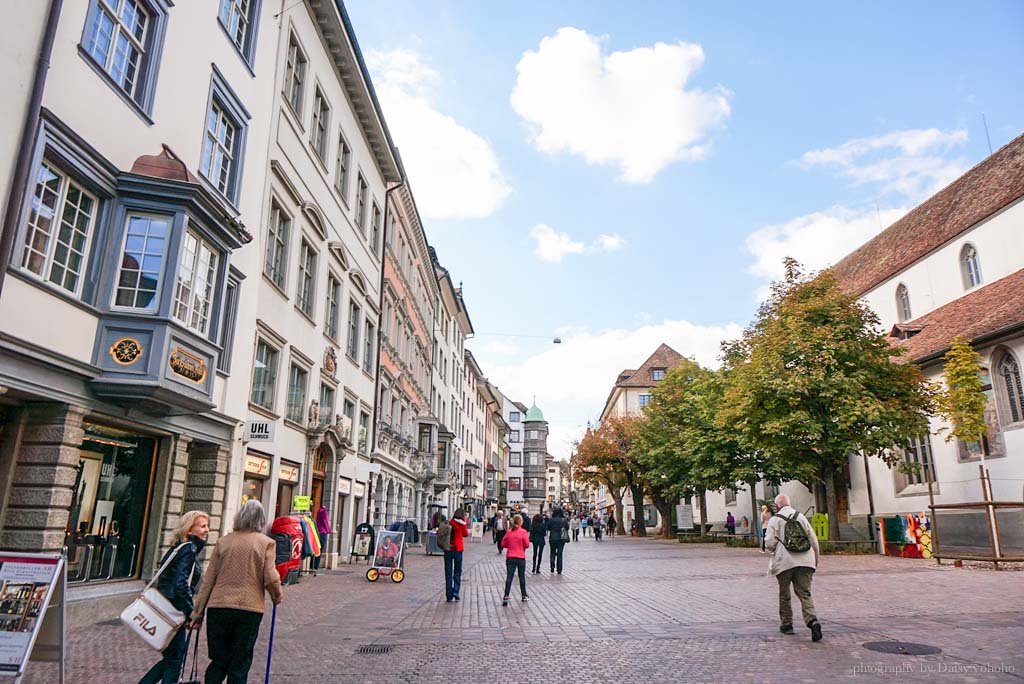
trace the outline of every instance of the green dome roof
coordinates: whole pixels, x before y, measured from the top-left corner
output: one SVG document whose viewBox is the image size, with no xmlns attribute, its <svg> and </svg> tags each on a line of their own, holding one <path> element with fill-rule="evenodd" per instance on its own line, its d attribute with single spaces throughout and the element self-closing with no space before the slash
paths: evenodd
<svg viewBox="0 0 1024 684">
<path fill-rule="evenodd" d="M 545 420 L 544 416 L 541 410 L 534 404 L 528 411 L 524 420 L 524 422 L 544 422 Z"/>
</svg>

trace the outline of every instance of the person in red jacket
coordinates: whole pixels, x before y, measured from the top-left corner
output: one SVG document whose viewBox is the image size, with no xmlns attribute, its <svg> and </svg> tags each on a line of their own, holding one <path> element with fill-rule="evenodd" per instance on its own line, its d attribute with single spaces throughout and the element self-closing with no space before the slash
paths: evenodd
<svg viewBox="0 0 1024 684">
<path fill-rule="evenodd" d="M 469 529 L 466 519 L 466 512 L 462 509 L 457 509 L 449 522 L 452 526 L 450 548 L 444 552 L 444 562 L 446 589 L 446 602 L 460 601 L 459 594 L 461 586 L 462 563 L 465 546 L 464 539 L 469 536 Z"/>
<path fill-rule="evenodd" d="M 507 574 L 502 605 L 507 606 L 514 575 L 518 571 L 522 601 L 529 601 L 526 589 L 525 568 L 526 550 L 530 545 L 529 534 L 522 528 L 523 520 L 522 515 L 515 515 L 512 520 L 511 529 L 503 537 L 500 543 L 501 548 L 506 549 L 506 562 Z"/>
</svg>

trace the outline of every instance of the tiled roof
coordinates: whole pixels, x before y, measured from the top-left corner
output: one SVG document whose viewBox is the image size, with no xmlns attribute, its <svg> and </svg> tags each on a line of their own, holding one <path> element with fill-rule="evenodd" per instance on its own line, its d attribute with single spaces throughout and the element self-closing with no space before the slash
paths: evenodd
<svg viewBox="0 0 1024 684">
<path fill-rule="evenodd" d="M 1024 133 L 1003 147 L 836 264 L 832 270 L 842 286 L 858 295 L 862 295 L 988 217 L 1024 196 Z"/>
<path fill-rule="evenodd" d="M 1018 326 L 1024 326 L 1024 268 L 997 281 L 979 288 L 915 320 L 896 326 L 893 331 L 920 329 L 917 333 L 907 339 L 895 343 L 909 350 L 904 359 L 918 361 L 930 358 L 946 351 L 955 337 L 959 334 L 972 341 Z"/>
<path fill-rule="evenodd" d="M 656 383 L 652 377 L 651 370 L 656 369 L 668 369 L 677 365 L 684 357 L 666 344 L 662 343 L 654 353 L 635 371 L 624 370 L 616 383 L 616 387 L 628 387 L 637 388 L 654 387 Z M 628 373 L 628 377 L 622 377 Z"/>
</svg>

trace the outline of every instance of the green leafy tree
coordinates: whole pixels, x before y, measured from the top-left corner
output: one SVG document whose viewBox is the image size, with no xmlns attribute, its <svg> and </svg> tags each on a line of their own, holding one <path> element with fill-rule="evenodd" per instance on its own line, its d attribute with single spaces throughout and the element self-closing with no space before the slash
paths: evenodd
<svg viewBox="0 0 1024 684">
<path fill-rule="evenodd" d="M 981 444 L 987 435 L 988 428 L 985 418 L 985 412 L 988 401 L 981 376 L 981 358 L 965 338 L 957 336 L 945 356 L 944 376 L 946 388 L 937 395 L 938 413 L 952 424 L 952 429 L 946 437 L 947 442 L 957 438 L 966 444 Z"/>
<path fill-rule="evenodd" d="M 622 513 L 621 492 L 625 489 L 630 491 L 633 497 L 634 517 L 637 522 L 637 535 L 646 536 L 643 512 L 643 504 L 646 481 L 642 471 L 643 466 L 636 460 L 633 445 L 638 433 L 639 418 L 631 416 L 605 419 L 597 429 L 589 429 L 576 448 L 578 459 L 577 469 L 574 474 L 577 480 L 604 484 L 608 487 L 616 501 L 616 517 L 620 524 L 624 524 Z"/>
<path fill-rule="evenodd" d="M 934 393 L 915 364 L 898 362 L 901 352 L 878 328 L 878 317 L 853 295 L 844 291 L 829 270 L 806 278 L 795 261 L 787 259 L 785 280 L 773 284 L 771 294 L 742 338 L 732 346 L 727 359 L 731 378 L 720 413 L 722 424 L 733 429 L 744 444 L 765 456 L 787 478 L 824 485 L 831 538 L 839 539 L 837 487 L 849 455 L 856 452 L 879 456 L 891 466 L 899 459 L 894 450 L 905 446 L 911 438 L 927 432 Z"/>
</svg>

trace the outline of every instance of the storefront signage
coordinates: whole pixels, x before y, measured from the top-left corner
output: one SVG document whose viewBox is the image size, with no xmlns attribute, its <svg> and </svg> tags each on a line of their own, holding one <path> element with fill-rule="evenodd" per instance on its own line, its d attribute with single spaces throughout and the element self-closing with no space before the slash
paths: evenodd
<svg viewBox="0 0 1024 684">
<path fill-rule="evenodd" d="M 341 495 L 347 495 L 351 494 L 352 486 L 352 482 L 349 478 L 339 477 L 338 488 L 338 493 Z"/>
<path fill-rule="evenodd" d="M 131 365 L 143 355 L 143 348 L 137 339 L 131 338 L 121 338 L 112 345 L 109 351 L 110 355 L 114 361 L 120 365 Z"/>
<path fill-rule="evenodd" d="M 245 464 L 245 471 L 247 473 L 263 477 L 269 477 L 270 465 L 270 460 L 247 454 Z"/>
<path fill-rule="evenodd" d="M 201 383 L 206 379 L 207 369 L 204 360 L 178 347 L 171 351 L 168 362 L 171 371 L 178 375 L 197 384 Z"/>
<path fill-rule="evenodd" d="M 294 496 L 292 503 L 292 510 L 309 512 L 311 505 L 311 496 Z"/>
<path fill-rule="evenodd" d="M 64 654 L 63 642 L 64 630 L 64 589 L 65 577 L 63 561 L 58 555 L 5 553 L 0 555 L 0 666 L 0 674 L 13 675 L 18 682 L 29 659 L 38 660 L 62 661 Z"/>
<path fill-rule="evenodd" d="M 365 494 L 365 484 L 360 482 L 356 482 L 354 488 L 354 496 L 357 498 L 363 498 Z"/>
<path fill-rule="evenodd" d="M 279 468 L 279 475 L 278 473 L 279 480 L 283 480 L 289 482 L 298 482 L 299 476 L 299 467 L 294 465 L 286 464 L 282 464 Z"/>
<path fill-rule="evenodd" d="M 263 442 L 270 443 L 274 441 L 276 426 L 276 421 L 248 421 L 246 432 L 245 441 L 252 442 Z"/>
</svg>

